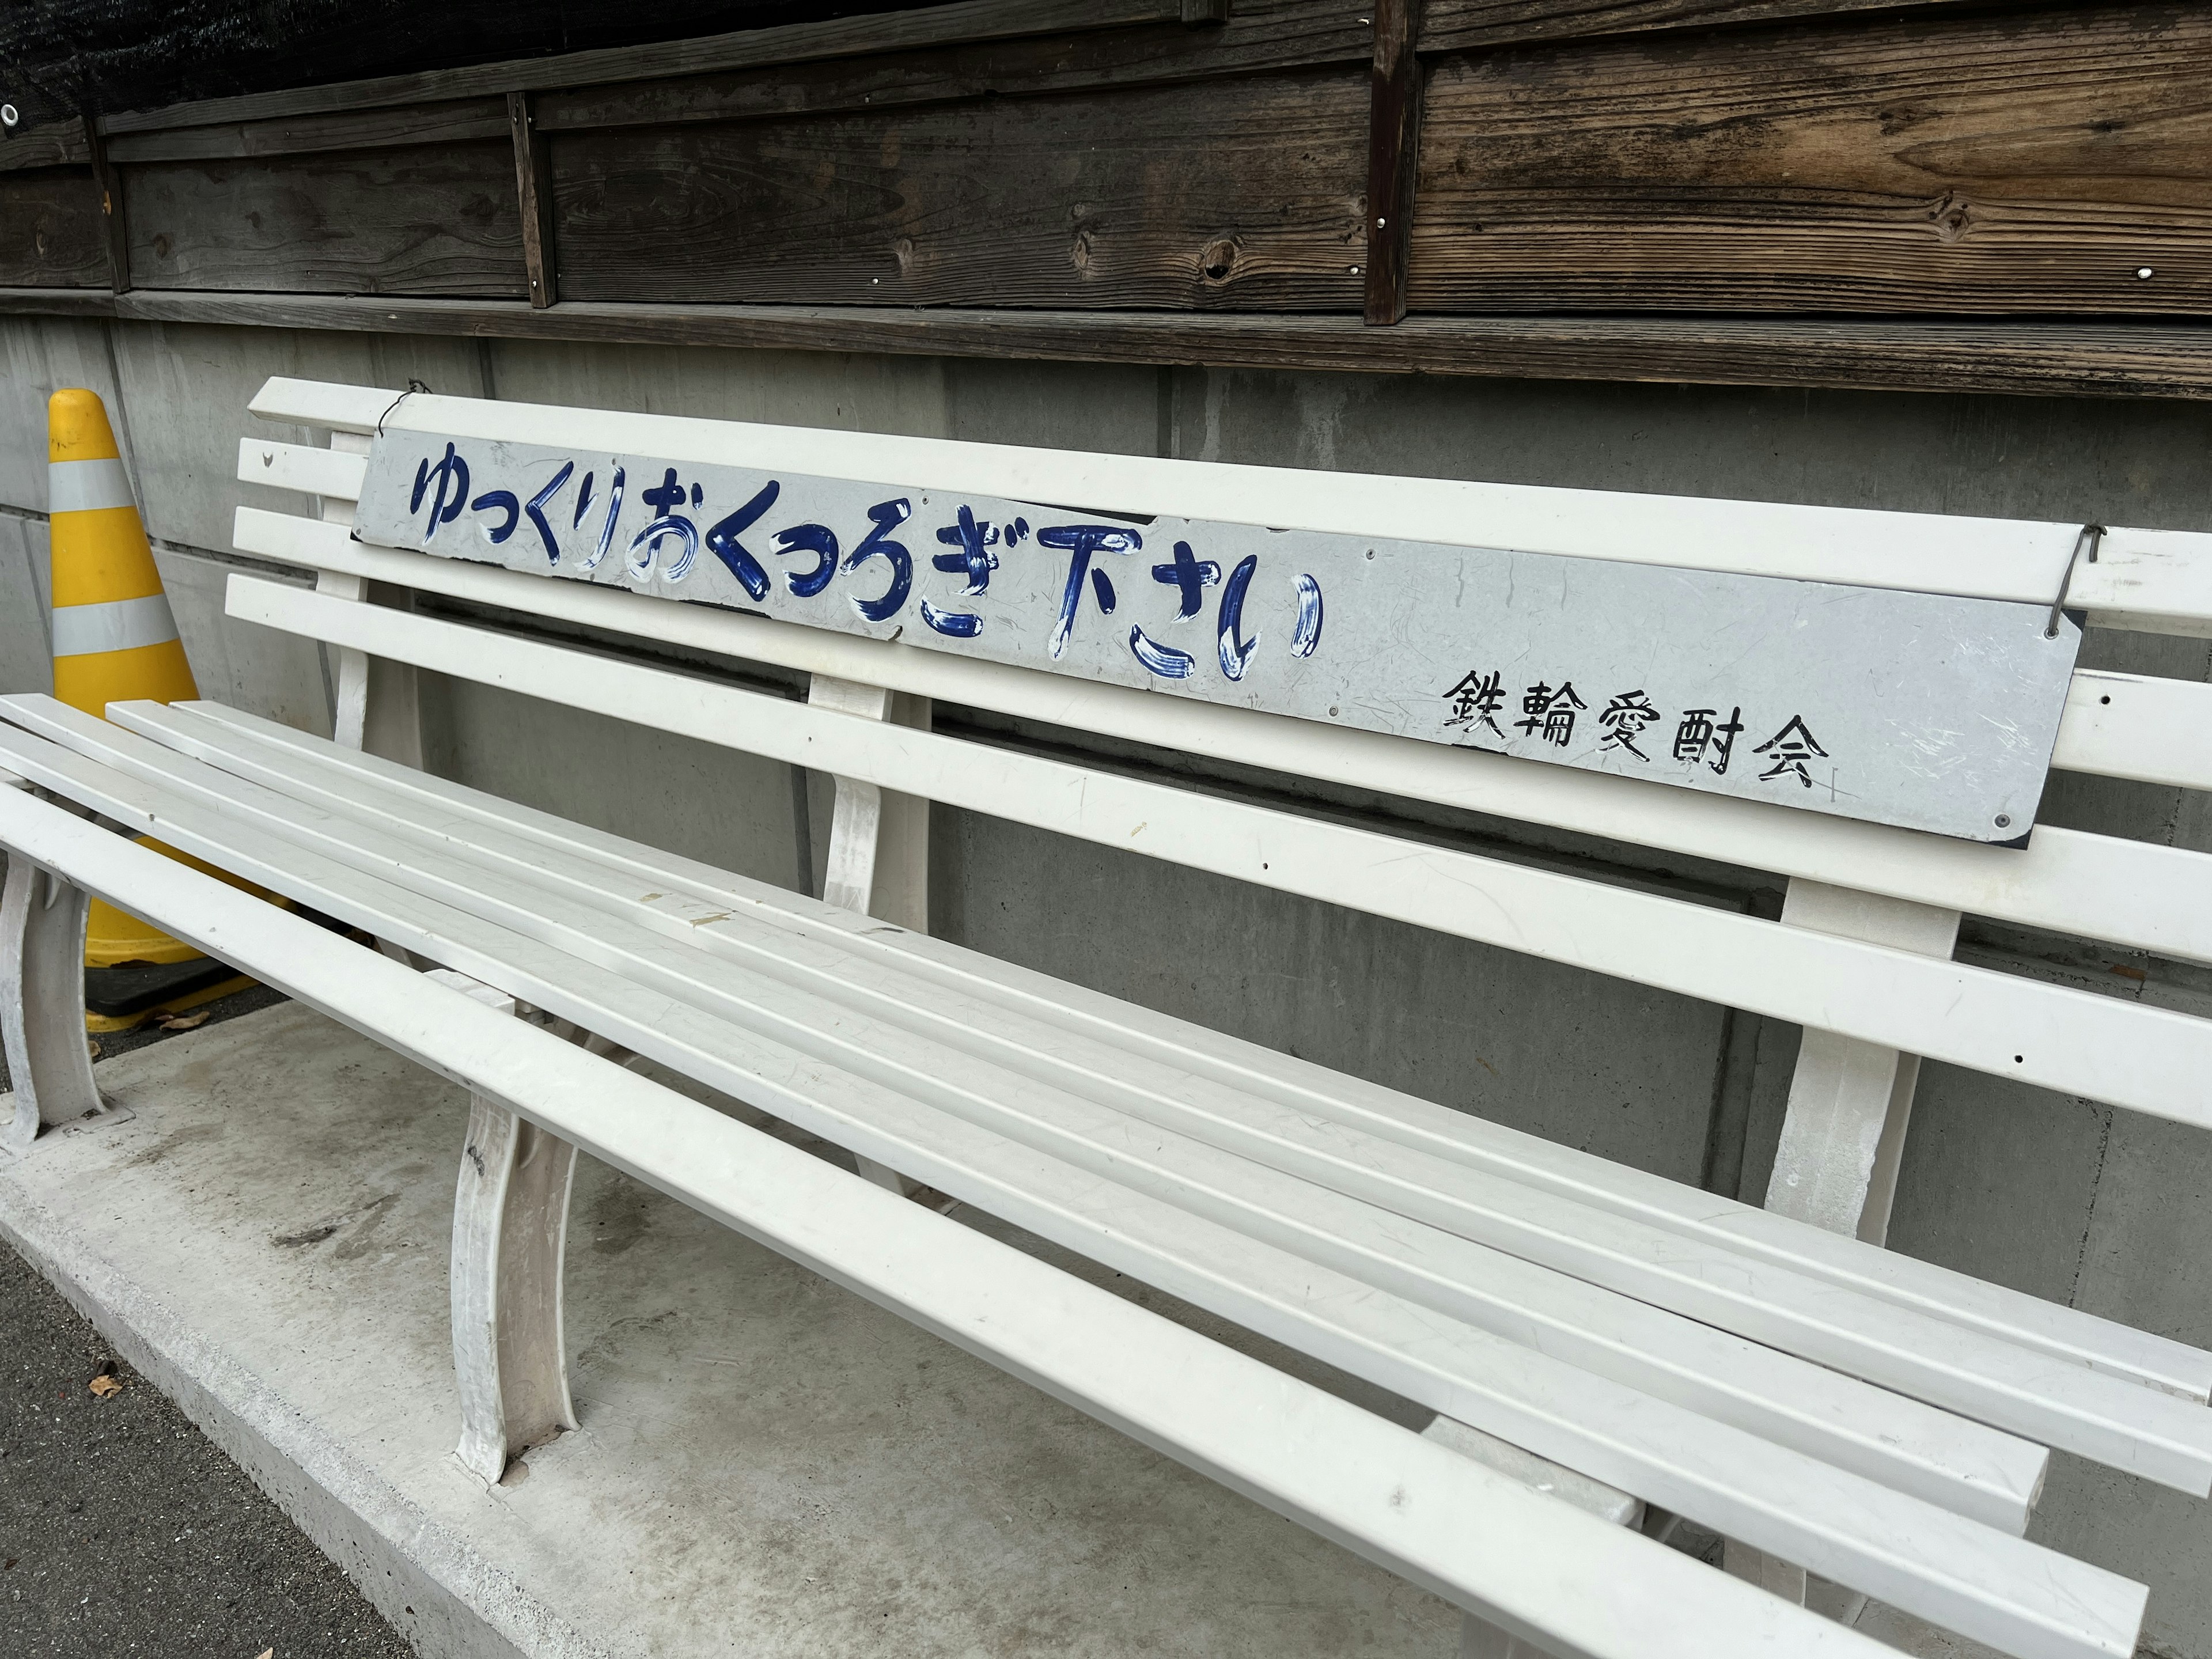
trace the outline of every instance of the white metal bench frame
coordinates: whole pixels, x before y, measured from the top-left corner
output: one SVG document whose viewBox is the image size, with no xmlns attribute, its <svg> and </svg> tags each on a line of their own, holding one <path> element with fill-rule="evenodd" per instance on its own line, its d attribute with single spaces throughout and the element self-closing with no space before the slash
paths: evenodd
<svg viewBox="0 0 2212 1659">
<path fill-rule="evenodd" d="M 343 535 L 368 428 L 391 402 L 385 392 L 272 381 L 255 410 L 332 428 L 331 451 L 246 441 L 240 477 L 323 495 L 325 525 L 241 508 L 240 548 L 319 569 L 319 594 L 234 582 L 232 612 L 337 644 L 340 740 L 419 765 L 410 663 L 524 685 L 535 695 L 621 713 L 680 676 L 573 653 L 560 688 L 531 668 L 545 647 L 358 605 L 374 582 L 486 601 L 805 670 L 814 681 L 806 708 L 715 686 L 658 725 L 727 743 L 729 700 L 745 699 L 746 749 L 837 775 L 828 896 L 844 908 L 926 925 L 927 796 L 1437 927 L 1435 879 L 1480 872 L 1527 907 L 1509 929 L 1448 914 L 1445 929 L 1796 1019 L 1808 1027 L 1767 1209 L 1873 1241 L 1882 1236 L 1920 1052 L 2202 1123 L 2208 1118 L 2174 1084 L 2205 1057 L 2203 1022 L 2034 986 L 1948 963 L 1962 909 L 2204 960 L 2212 911 L 2198 855 L 2046 828 L 2025 853 L 1984 848 L 1205 705 L 1173 704 L 1136 692 L 352 544 Z M 928 478 L 1001 494 L 1142 501 L 1150 508 L 1341 529 L 1353 494 L 1361 529 L 1417 537 L 1479 509 L 1487 538 L 1547 550 L 2028 599 L 2055 595 L 2071 528 L 1403 481 L 1362 492 L 1313 475 L 846 435 L 827 461 L 821 434 L 414 398 L 392 422 L 526 439 L 586 417 L 597 441 L 683 459 L 718 458 L 741 431 L 750 460 L 862 477 Z M 1395 890 L 1379 875 L 1379 842 L 1403 865 L 1407 843 L 1095 772 L 1072 810 L 1051 787 L 1072 768 L 927 736 L 927 701 L 937 696 L 1176 748 L 1201 738 L 1221 757 L 1777 871 L 1791 878 L 1783 927 L 1460 854 L 1428 853 Z M 473 1413 L 463 1455 L 491 1479 L 509 1453 L 572 1420 L 559 1368 L 557 1267 L 567 1165 L 508 1110 L 479 1099 L 454 1235 L 456 1353 Z M 2212 708 L 2207 687 L 2086 672 L 2077 677 L 2059 744 L 2059 766 L 2203 787 L 2209 779 L 2174 736 Z M 2068 592 L 2097 622 L 2212 633 L 2212 540 L 2115 530 Z M 2206 1378 L 2198 1357 L 1974 1285 L 1942 1280 L 1942 1316 L 2075 1364 L 2202 1401 Z M 1847 1249 L 1810 1267 L 1908 1310 L 1935 1279 L 1890 1273 Z M 1566 930 L 1531 940 L 1526 916 L 1565 902 L 1631 938 L 1586 959 Z M 1808 1267 L 1802 1229 L 1767 1240 L 1747 1210 L 1702 1223 L 1731 1245 Z M 1600 1201 L 1694 1230 L 1676 1188 L 1628 1178 Z M 1899 977 L 1952 1004 L 1942 1019 L 1899 1022 L 1887 995 Z M 1796 1598 L 1802 1572 L 1732 1550 L 1730 1567 Z M 2037 1018 L 2095 1028 L 2073 1054 L 2026 1042 Z M 1510 1621 L 1470 1631 L 1468 1651 L 1501 1651 Z M 1522 1170 L 1590 1199 L 1577 1168 Z M 1601 1488 L 1583 1497 L 1619 1522 L 1633 1502 Z M 1692 969 L 1653 962 L 1689 933 Z M 2110 1045 L 2125 1042 L 2138 1064 L 2113 1079 Z M 1871 529 L 1888 559 L 1864 556 Z M 58 1115 L 78 1103 L 58 1082 Z"/>
</svg>

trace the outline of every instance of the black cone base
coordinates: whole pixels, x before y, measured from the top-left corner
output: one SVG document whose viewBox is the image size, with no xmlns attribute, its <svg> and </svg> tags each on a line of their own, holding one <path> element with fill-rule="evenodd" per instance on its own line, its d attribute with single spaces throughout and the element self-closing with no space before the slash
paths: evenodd
<svg viewBox="0 0 2212 1659">
<path fill-rule="evenodd" d="M 200 957 L 173 964 L 132 963 L 85 969 L 87 1012 L 107 1029 L 116 1029 L 110 1022 L 134 1022 L 139 1018 L 186 1000 L 207 1000 L 207 994 L 230 982 L 246 983 L 234 967 L 212 958 Z"/>
</svg>

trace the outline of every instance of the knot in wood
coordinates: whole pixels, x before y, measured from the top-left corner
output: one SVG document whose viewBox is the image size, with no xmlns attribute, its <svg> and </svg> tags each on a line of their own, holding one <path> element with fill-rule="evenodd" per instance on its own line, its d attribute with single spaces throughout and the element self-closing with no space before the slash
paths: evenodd
<svg viewBox="0 0 2212 1659">
<path fill-rule="evenodd" d="M 1936 203 L 1930 214 L 1930 220 L 1940 239 L 1947 243 L 1958 241 L 1968 234 L 1974 223 L 1970 204 L 1954 192 L 1948 194 Z"/>
<path fill-rule="evenodd" d="M 1234 274 L 1239 250 L 1237 241 L 1232 237 L 1218 237 L 1209 242 L 1201 252 L 1199 262 L 1201 278 L 1210 284 L 1223 284 L 1231 280 Z"/>
</svg>

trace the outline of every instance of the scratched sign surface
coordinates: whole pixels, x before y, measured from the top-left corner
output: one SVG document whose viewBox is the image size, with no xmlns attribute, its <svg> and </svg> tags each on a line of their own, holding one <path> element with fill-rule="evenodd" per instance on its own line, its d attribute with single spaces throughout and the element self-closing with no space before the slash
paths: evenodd
<svg viewBox="0 0 2212 1659">
<path fill-rule="evenodd" d="M 2047 607 L 1514 551 L 1103 512 L 933 489 L 394 430 L 374 440 L 356 521 L 359 540 L 637 591 L 1180 696 L 1987 842 L 2018 842 L 2033 825 L 2081 631 L 2070 616 L 2050 635 Z"/>
</svg>

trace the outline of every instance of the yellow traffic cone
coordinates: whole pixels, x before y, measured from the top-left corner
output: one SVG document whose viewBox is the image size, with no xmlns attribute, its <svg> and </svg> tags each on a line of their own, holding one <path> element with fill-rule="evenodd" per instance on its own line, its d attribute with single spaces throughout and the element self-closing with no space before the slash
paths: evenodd
<svg viewBox="0 0 2212 1659">
<path fill-rule="evenodd" d="M 90 714 L 103 716 L 106 702 L 142 698 L 171 702 L 198 696 L 104 407 L 97 394 L 80 388 L 56 391 L 50 401 L 50 504 L 52 541 L 53 672 L 56 697 Z"/>
<path fill-rule="evenodd" d="M 101 718 L 110 701 L 195 699 L 198 696 L 103 404 L 90 390 L 63 389 L 49 403 L 53 680 L 57 698 Z M 87 921 L 88 1025 L 95 1031 L 128 1029 L 159 1014 L 192 1006 L 252 983 L 165 933 L 95 898 Z M 200 862 L 143 836 L 141 842 L 204 870 Z"/>
</svg>

